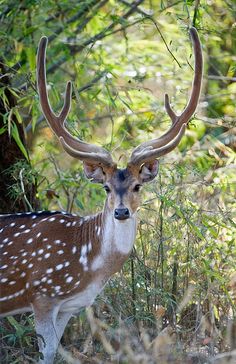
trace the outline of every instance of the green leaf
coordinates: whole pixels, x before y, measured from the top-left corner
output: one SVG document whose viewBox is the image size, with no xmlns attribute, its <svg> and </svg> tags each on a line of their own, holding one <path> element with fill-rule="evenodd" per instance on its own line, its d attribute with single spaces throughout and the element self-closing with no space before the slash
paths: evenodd
<svg viewBox="0 0 236 364">
<path fill-rule="evenodd" d="M 22 118 L 19 112 L 17 107 L 14 108 L 14 113 L 16 117 L 18 122 L 20 123 L 18 124 L 22 124 Z"/>
<path fill-rule="evenodd" d="M 26 52 L 30 68 L 30 70 L 34 72 L 36 67 L 36 62 L 35 51 L 35 47 L 32 48 L 28 47 L 26 48 Z"/>
<path fill-rule="evenodd" d="M 81 200 L 77 199 L 76 200 L 76 204 L 80 209 L 84 210 L 84 206 Z"/>
<path fill-rule="evenodd" d="M 18 146 L 22 153 L 26 159 L 27 160 L 29 160 L 28 154 L 26 149 L 25 148 L 25 147 L 20 138 L 17 126 L 14 122 L 11 127 L 11 134 Z"/>
<path fill-rule="evenodd" d="M 4 125 L 1 129 L 0 127 L 0 135 L 4 134 L 7 129 L 6 125 L 5 127 Z"/>
<path fill-rule="evenodd" d="M 24 330 L 21 325 L 17 322 L 13 316 L 8 316 L 7 319 L 11 325 L 15 328 L 17 337 L 20 338 L 24 335 Z"/>
</svg>

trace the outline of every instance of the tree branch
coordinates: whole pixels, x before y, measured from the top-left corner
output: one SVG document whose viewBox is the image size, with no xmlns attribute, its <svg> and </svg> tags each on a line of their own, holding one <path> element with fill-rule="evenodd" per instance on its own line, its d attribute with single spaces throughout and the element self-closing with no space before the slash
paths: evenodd
<svg viewBox="0 0 236 364">
<path fill-rule="evenodd" d="M 123 16 L 119 18 L 119 20 L 114 21 L 105 29 L 98 33 L 94 36 L 86 40 L 82 43 L 79 45 L 68 45 L 70 52 L 71 55 L 74 55 L 84 49 L 88 45 L 96 43 L 96 41 L 100 40 L 111 34 L 111 30 L 118 24 L 120 19 L 126 19 L 136 11 L 138 6 L 145 0 L 137 0 L 132 3 L 130 8 Z M 64 56 L 55 63 L 48 68 L 48 73 L 53 73 L 59 67 L 64 63 L 66 62 L 67 58 L 68 57 Z"/>
<path fill-rule="evenodd" d="M 157 23 L 153 18 L 151 13 L 147 13 L 147 12 L 139 8 L 138 7 L 137 12 L 145 16 L 146 18 L 151 20 L 154 24 L 158 32 L 166 47 L 168 51 L 171 55 L 173 59 L 177 62 L 178 65 L 181 69 L 181 65 L 180 64 L 170 49 L 159 27 Z M 128 6 L 132 5 L 125 0 L 120 0 L 118 1 Z M 179 1 L 175 3 L 176 4 L 180 3 L 179 2 Z M 166 9 L 165 7 L 164 11 Z"/>
<path fill-rule="evenodd" d="M 87 19 L 91 20 L 95 14 L 97 10 L 103 6 L 108 0 L 101 1 L 99 4 L 97 0 L 89 0 L 84 6 L 80 8 L 78 12 L 67 20 L 64 24 L 60 26 L 55 30 L 53 34 L 48 37 L 48 41 L 49 43 L 53 41 L 57 36 L 63 32 L 68 25 L 73 23 L 81 18 L 83 18 L 87 10 L 88 14 L 91 10 L 91 6 L 95 8 L 95 12 Z M 25 62 L 19 61 L 15 64 L 15 65 L 10 68 L 8 69 L 16 73 L 22 66 Z M 52 19 L 48 18 L 45 22 L 47 22 Z M 86 19 L 85 19 L 83 23 L 87 24 Z"/>
</svg>

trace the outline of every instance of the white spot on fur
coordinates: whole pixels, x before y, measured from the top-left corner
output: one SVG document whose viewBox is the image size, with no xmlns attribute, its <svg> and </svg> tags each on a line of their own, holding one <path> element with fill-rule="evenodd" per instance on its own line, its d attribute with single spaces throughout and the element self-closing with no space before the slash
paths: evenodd
<svg viewBox="0 0 236 364">
<path fill-rule="evenodd" d="M 4 283 L 8 281 L 8 279 L 6 278 L 2 278 L 0 281 L 2 283 Z"/>
<path fill-rule="evenodd" d="M 37 286 L 40 285 L 41 282 L 39 280 L 35 280 L 34 282 L 33 280 L 33 286 Z"/>
<path fill-rule="evenodd" d="M 91 240 L 88 245 L 88 251 L 89 253 L 92 249 L 92 245 Z"/>
<path fill-rule="evenodd" d="M 97 236 L 101 235 L 100 234 L 101 228 L 100 226 L 98 227 L 97 228 Z"/>
<path fill-rule="evenodd" d="M 57 293 L 61 290 L 61 286 L 55 286 L 54 288 Z"/>
<path fill-rule="evenodd" d="M 27 230 L 23 231 L 23 233 L 28 233 L 32 230 L 29 229 L 25 229 Z"/>
<path fill-rule="evenodd" d="M 63 264 L 58 264 L 56 267 L 57 272 L 58 271 L 62 269 L 63 268 Z"/>
<path fill-rule="evenodd" d="M 72 278 L 74 277 L 70 276 L 66 279 L 66 283 L 72 283 L 70 282 L 74 279 Z"/>
<path fill-rule="evenodd" d="M 88 266 L 87 249 L 88 249 L 87 244 L 86 244 L 82 246 L 81 251 L 81 255 L 79 259 L 79 261 L 83 266 L 84 271 L 87 271 L 88 270 Z"/>
<path fill-rule="evenodd" d="M 5 264 L 5 266 L 4 264 L 1 268 L 0 266 L 0 269 L 5 269 L 9 266 Z"/>
<path fill-rule="evenodd" d="M 75 254 L 77 250 L 77 247 L 75 246 L 73 246 L 72 250 L 72 254 Z"/>
</svg>

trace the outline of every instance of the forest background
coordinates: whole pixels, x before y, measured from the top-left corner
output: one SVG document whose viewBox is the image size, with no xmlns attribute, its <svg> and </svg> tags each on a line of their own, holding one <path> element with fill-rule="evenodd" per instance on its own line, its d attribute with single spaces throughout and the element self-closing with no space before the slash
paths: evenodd
<svg viewBox="0 0 236 364">
<path fill-rule="evenodd" d="M 193 59 L 188 30 L 193 24 L 198 30 L 204 52 L 204 79 L 201 97 L 197 112 L 190 122 L 185 136 L 176 150 L 161 160 L 158 178 L 144 189 L 139 214 L 138 238 L 131 256 L 120 273 L 113 277 L 93 307 L 70 321 L 63 338 L 63 344 L 69 352 L 61 351 L 56 363 L 72 362 L 71 352 L 78 362 L 97 363 L 219 363 L 230 362 L 230 356 L 236 348 L 236 274 L 235 270 L 236 252 L 235 189 L 236 110 L 236 1 L 224 0 L 169 1 L 161 0 L 86 0 L 82 1 L 34 0 L 0 0 L 0 213 L 36 210 L 64 210 L 82 215 L 93 213 L 102 209 L 105 195 L 101 187 L 90 183 L 84 177 L 80 163 L 65 154 L 42 116 L 35 80 L 35 57 L 39 40 L 42 35 L 48 36 L 47 69 L 50 98 L 54 110 L 60 110 L 65 84 L 70 78 L 73 82 L 73 102 L 67 125 L 73 133 L 84 140 L 100 144 L 112 151 L 121 165 L 125 165 L 128 153 L 141 142 L 162 134 L 171 125 L 164 109 L 164 93 L 169 93 L 175 112 L 181 112 L 186 104 L 193 76 Z M 1 320 L 1 344 L 0 353 L 3 363 L 28 363 L 37 358 L 37 346 L 33 328 L 32 316 L 22 315 Z"/>
</svg>

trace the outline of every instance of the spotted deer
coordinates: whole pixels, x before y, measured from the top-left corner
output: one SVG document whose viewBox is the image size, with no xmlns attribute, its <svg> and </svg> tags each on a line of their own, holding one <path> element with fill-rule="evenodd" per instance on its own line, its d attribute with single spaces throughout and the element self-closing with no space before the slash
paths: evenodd
<svg viewBox="0 0 236 364">
<path fill-rule="evenodd" d="M 193 85 L 188 103 L 181 115 L 176 115 L 170 105 L 168 95 L 165 95 L 165 106 L 167 113 L 172 121 L 172 125 L 167 132 L 160 137 L 143 143 L 134 149 L 125 169 L 119 169 L 108 151 L 101 147 L 84 142 L 70 134 L 64 125 L 71 103 L 71 82 L 67 83 L 63 108 L 59 115 L 55 115 L 50 106 L 47 90 L 45 64 L 47 37 L 41 37 L 37 55 L 37 82 L 41 108 L 46 119 L 68 154 L 82 161 L 85 174 L 90 181 L 102 184 L 107 194 L 103 211 L 93 216 L 81 217 L 72 214 L 60 212 L 34 212 L 0 215 L 0 241 L 1 255 L 0 270 L 1 276 L 0 280 L 1 286 L 0 310 L 2 316 L 28 312 L 34 312 L 36 332 L 39 336 L 39 348 L 43 358 L 40 363 L 49 364 L 53 362 L 58 345 L 70 317 L 84 307 L 91 305 L 108 280 L 115 272 L 119 271 L 131 252 L 135 240 L 137 221 L 137 209 L 140 203 L 139 191 L 143 184 L 154 179 L 158 172 L 158 158 L 172 151 L 179 143 L 185 131 L 186 125 L 196 109 L 200 93 L 203 67 L 201 46 L 196 29 L 191 28 L 190 33 L 193 45 L 195 60 Z"/>
</svg>

